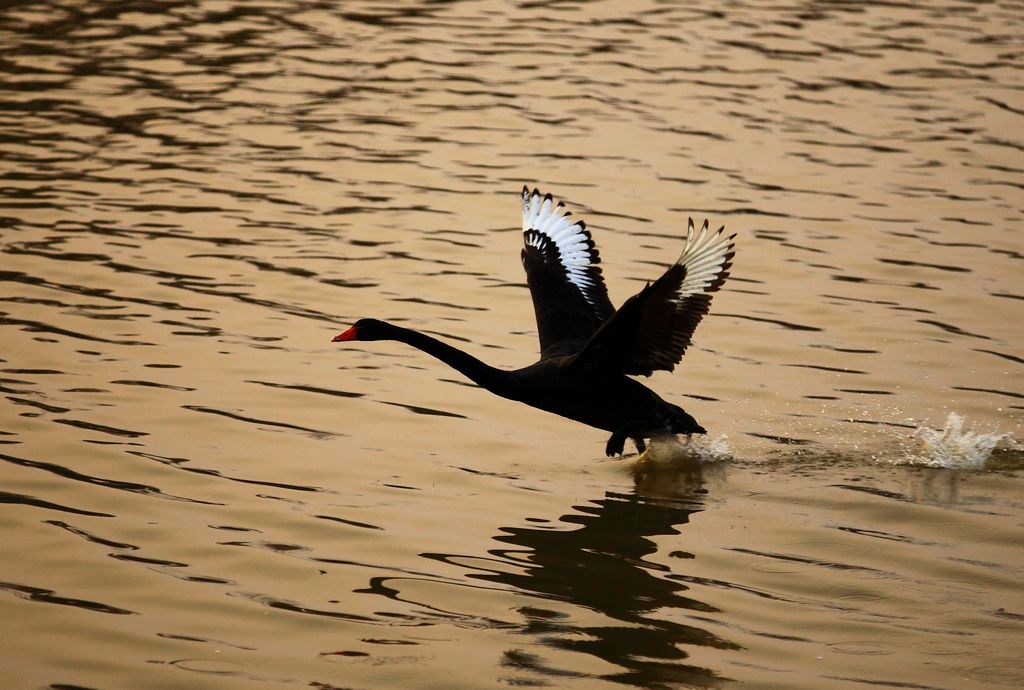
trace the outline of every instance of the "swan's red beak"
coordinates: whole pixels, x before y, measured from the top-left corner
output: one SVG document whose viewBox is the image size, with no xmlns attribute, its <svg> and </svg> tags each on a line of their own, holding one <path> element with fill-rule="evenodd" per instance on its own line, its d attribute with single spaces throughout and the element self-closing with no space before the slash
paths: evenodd
<svg viewBox="0 0 1024 690">
<path fill-rule="evenodd" d="M 355 327 L 353 326 L 333 338 L 332 342 L 352 341 L 357 339 L 357 332 Z"/>
</svg>

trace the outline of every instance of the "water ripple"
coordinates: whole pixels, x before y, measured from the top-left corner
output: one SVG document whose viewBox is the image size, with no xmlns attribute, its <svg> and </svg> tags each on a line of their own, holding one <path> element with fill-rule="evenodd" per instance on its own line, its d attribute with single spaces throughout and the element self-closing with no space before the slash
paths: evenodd
<svg viewBox="0 0 1024 690">
<path fill-rule="evenodd" d="M 69 606 L 93 612 L 120 615 L 134 614 L 135 612 L 98 602 L 83 599 L 71 598 L 58 595 L 52 590 L 7 582 L 0 582 L 0 590 L 4 590 L 20 598 L 30 601 Z"/>
</svg>

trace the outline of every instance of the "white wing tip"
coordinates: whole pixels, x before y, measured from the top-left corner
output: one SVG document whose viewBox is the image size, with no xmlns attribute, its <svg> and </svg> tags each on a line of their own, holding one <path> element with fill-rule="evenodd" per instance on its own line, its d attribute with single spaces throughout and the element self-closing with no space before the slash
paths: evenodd
<svg viewBox="0 0 1024 690">
<path fill-rule="evenodd" d="M 726 235 L 724 226 L 713 232 L 709 230 L 709 221 L 705 219 L 699 230 L 695 230 L 693 219 L 689 217 L 686 242 L 676 263 L 686 267 L 687 273 L 680 290 L 681 295 L 715 291 L 719 289 L 728 275 L 735 252 L 735 242 L 736 234 Z"/>
<path fill-rule="evenodd" d="M 523 207 L 523 233 L 528 236 L 531 231 L 546 237 L 558 251 L 558 258 L 567 279 L 579 288 L 587 300 L 593 303 L 594 297 L 589 291 L 596 279 L 589 273 L 601 274 L 597 266 L 602 261 L 583 220 L 574 218 L 563 202 L 554 198 L 550 193 L 542 193 L 537 187 L 531 191 L 525 184 L 522 191 Z"/>
</svg>

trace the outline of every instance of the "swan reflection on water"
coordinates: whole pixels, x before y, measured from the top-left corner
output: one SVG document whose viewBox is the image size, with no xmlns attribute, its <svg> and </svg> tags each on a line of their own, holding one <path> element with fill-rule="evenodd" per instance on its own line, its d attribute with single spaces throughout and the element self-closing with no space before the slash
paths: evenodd
<svg viewBox="0 0 1024 690">
<path fill-rule="evenodd" d="M 545 659 L 544 649 L 590 654 L 621 669 L 601 678 L 646 688 L 686 685 L 714 686 L 727 680 L 711 669 L 687 663 L 687 647 L 700 646 L 739 650 L 736 644 L 686 620 L 692 612 L 703 615 L 719 613 L 718 609 L 687 595 L 689 586 L 672 578 L 672 569 L 657 560 L 646 560 L 660 549 L 653 537 L 682 534 L 693 513 L 704 510 L 707 494 L 701 467 L 695 464 L 684 470 L 662 471 L 648 467 L 635 469 L 636 483 L 633 492 L 609 491 L 561 516 L 555 524 L 504 527 L 494 539 L 504 545 L 488 551 L 489 559 L 467 559 L 458 555 L 430 554 L 426 556 L 471 569 L 470 579 L 498 584 L 537 597 L 537 603 L 517 608 L 525 620 L 521 631 L 536 638 L 537 646 L 508 648 L 501 662 L 504 666 L 542 676 L 567 677 L 578 673 L 559 666 L 557 659 Z M 594 611 L 605 619 L 599 623 L 577 621 L 559 602 L 569 603 L 574 610 Z M 685 563 L 693 554 L 675 550 L 669 555 Z"/>
</svg>

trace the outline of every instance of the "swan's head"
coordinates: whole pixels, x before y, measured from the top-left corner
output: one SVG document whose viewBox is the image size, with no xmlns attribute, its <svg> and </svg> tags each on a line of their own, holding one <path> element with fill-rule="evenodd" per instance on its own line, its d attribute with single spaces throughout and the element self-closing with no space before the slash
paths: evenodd
<svg viewBox="0 0 1024 690">
<path fill-rule="evenodd" d="M 690 415 L 677 405 L 669 404 L 670 412 L 670 422 L 672 434 L 687 434 L 698 433 L 705 434 L 706 430 Z"/>
<path fill-rule="evenodd" d="M 356 323 L 346 330 L 333 338 L 331 342 L 358 341 L 368 341 L 390 339 L 394 328 L 385 322 L 375 319 L 359 319 Z"/>
</svg>

